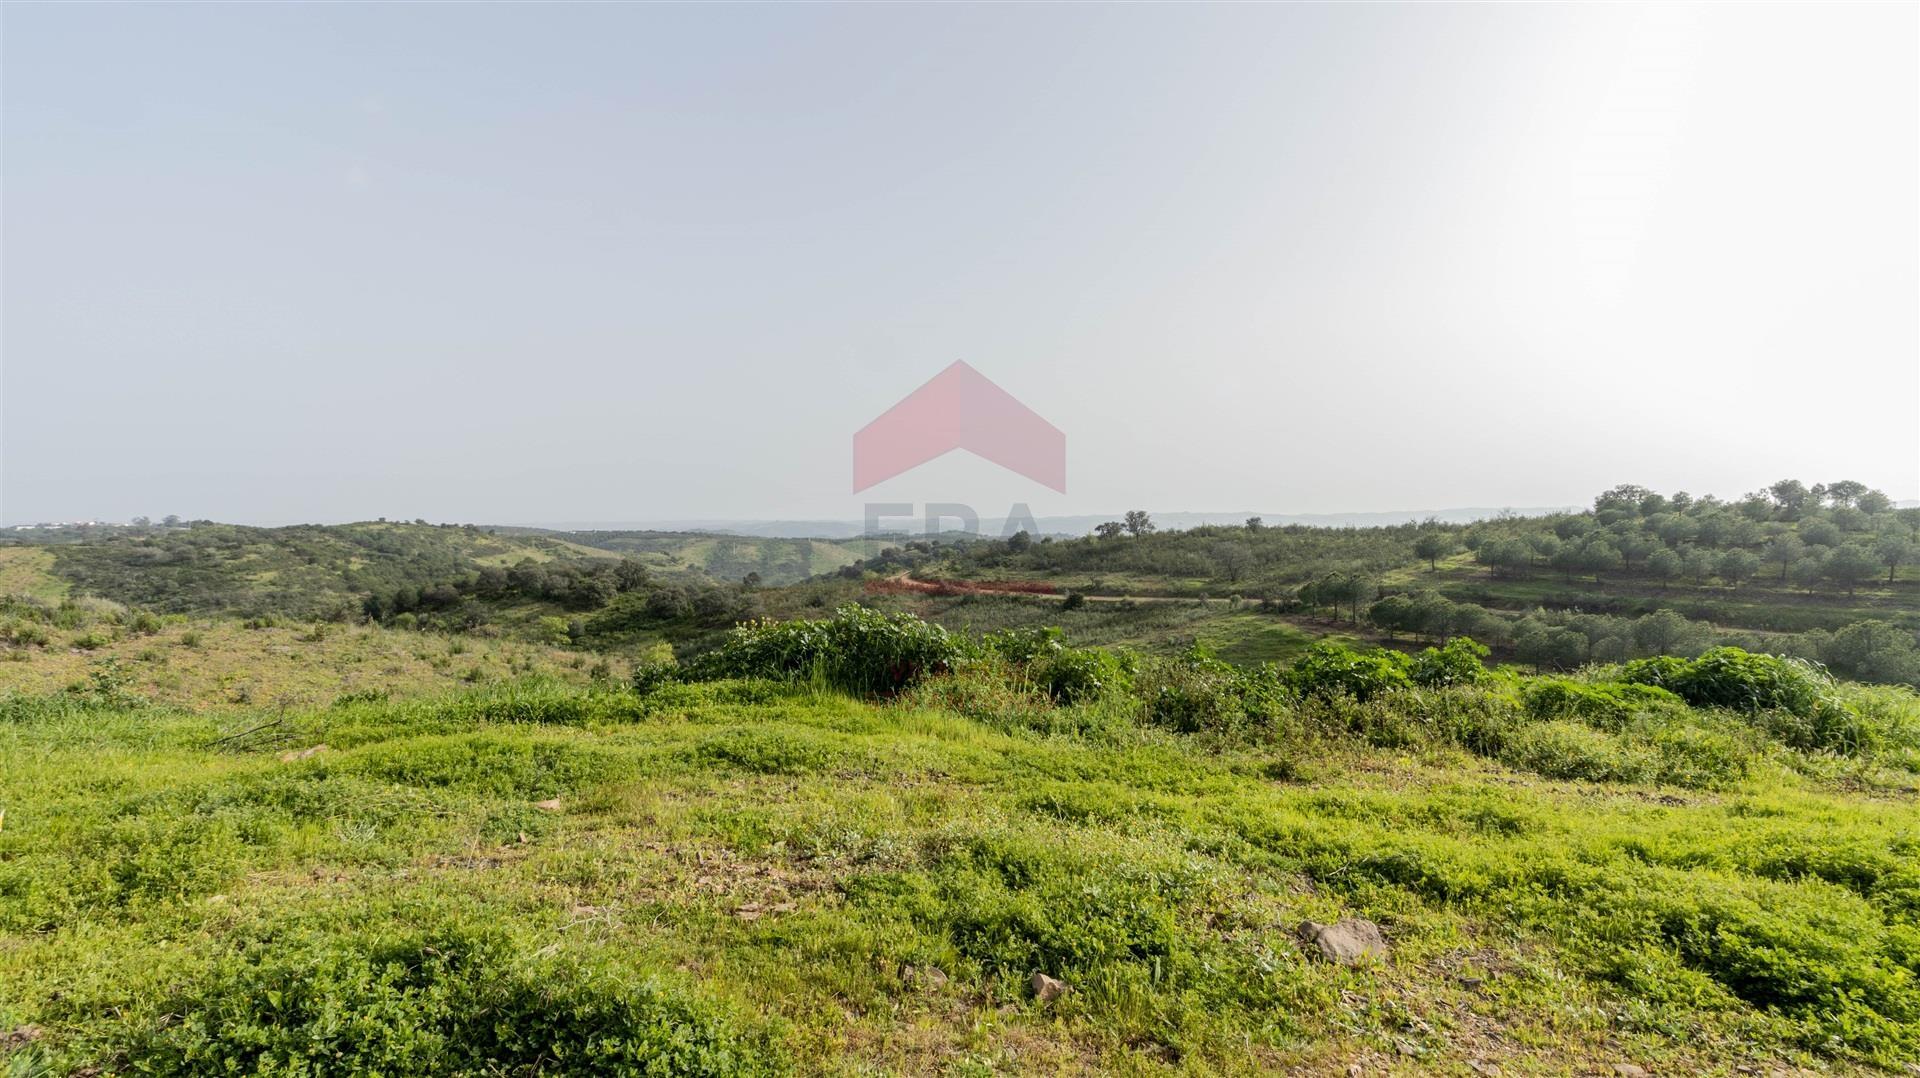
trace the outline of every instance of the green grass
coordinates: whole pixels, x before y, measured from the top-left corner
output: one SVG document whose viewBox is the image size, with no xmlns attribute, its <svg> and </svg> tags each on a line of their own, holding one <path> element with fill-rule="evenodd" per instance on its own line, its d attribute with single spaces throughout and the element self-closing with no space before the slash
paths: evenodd
<svg viewBox="0 0 1920 1078">
<path fill-rule="evenodd" d="M 51 550 L 38 547 L 0 546 L 0 595 L 23 595 L 56 603 L 67 596 L 69 589 L 67 583 L 54 575 L 55 558 Z"/>
<path fill-rule="evenodd" d="M 405 694 L 441 692 L 469 681 L 498 682 L 535 675 L 586 683 L 595 677 L 624 679 L 629 662 L 504 638 L 482 638 L 329 623 L 247 625 L 232 619 L 189 619 L 174 615 L 148 634 L 120 625 L 102 624 L 75 630 L 51 629 L 49 645 L 16 647 L 0 652 L 12 659 L 0 663 L 0 693 L 54 693 L 108 674 L 134 695 L 182 708 L 203 709 L 306 707 L 328 704 L 342 695 L 371 692 Z"/>
<path fill-rule="evenodd" d="M 829 574 L 875 552 L 878 544 L 871 540 L 855 539 L 839 540 L 642 531 L 585 531 L 543 534 L 574 547 L 641 558 L 651 567 L 665 571 L 696 572 L 724 582 L 737 582 L 750 572 L 757 574 L 764 586 L 792 584 L 812 576 Z"/>
<path fill-rule="evenodd" d="M 920 694 L 890 705 L 756 683 L 679 684 L 645 696 L 530 682 L 420 700 L 359 700 L 281 715 L 278 727 L 234 738 L 268 717 L 87 705 L 77 698 L 10 697 L 0 709 L 0 1030 L 24 1030 L 13 1065 L 184 1073 L 621 1073 L 650 1058 L 674 1073 L 991 1073 L 1397 1069 L 1463 1073 L 1470 1059 L 1515 1073 L 1599 1072 L 1628 1061 L 1665 1073 L 1920 1063 L 1920 823 L 1911 776 L 1758 747 L 1740 777 L 1663 787 L 1628 766 L 1655 734 L 1538 720 L 1486 756 L 1436 732 L 1482 705 L 1472 692 L 1306 708 L 1261 733 L 1182 737 L 1146 729 L 1098 707 L 1056 710 L 1071 737 L 967 717 Z M 1373 918 L 1393 943 L 1388 962 L 1346 969 L 1308 958 L 1292 938 L 1298 921 Z M 1068 994 L 1043 1005 L 1025 987 L 1035 970 L 1066 980 Z"/>
<path fill-rule="evenodd" d="M 1196 639 L 1226 661 L 1242 665 L 1252 665 L 1265 662 L 1290 663 L 1299 658 L 1317 640 L 1330 639 L 1345 643 L 1354 643 L 1353 639 L 1345 635 L 1318 633 L 1270 615 L 1253 612 L 1232 612 L 1221 610 L 1206 619 L 1196 633 Z"/>
</svg>

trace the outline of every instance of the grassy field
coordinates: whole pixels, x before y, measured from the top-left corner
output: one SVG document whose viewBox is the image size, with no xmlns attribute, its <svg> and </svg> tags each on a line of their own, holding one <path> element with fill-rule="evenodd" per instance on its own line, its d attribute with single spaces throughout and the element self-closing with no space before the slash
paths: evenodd
<svg viewBox="0 0 1920 1078">
<path fill-rule="evenodd" d="M 69 589 L 67 583 L 53 574 L 55 559 L 51 550 L 44 547 L 0 547 L 0 594 L 30 596 L 38 599 L 56 601 L 65 597 Z"/>
<path fill-rule="evenodd" d="M 753 572 L 765 586 L 779 586 L 834 572 L 876 552 L 883 544 L 875 540 L 760 537 L 693 532 L 585 531 L 568 533 L 546 533 L 544 537 L 563 540 L 586 549 L 640 558 L 647 564 L 695 572 L 718 581 L 736 582 Z"/>
<path fill-rule="evenodd" d="M 527 682 L 403 702 L 363 700 L 287 713 L 263 733 L 261 712 L 206 713 L 13 697 L 4 705 L 0 786 L 0 1018 L 16 1071 L 609 1073 L 643 1055 L 673 1073 L 927 1073 L 1192 1072 L 1601 1073 L 1627 1062 L 1660 1073 L 1840 1072 L 1920 1061 L 1920 817 L 1911 788 L 1871 787 L 1772 764 L 1721 790 L 1559 780 L 1430 742 L 1387 747 L 1306 732 L 1230 741 L 1097 723 L 1075 736 L 1043 735 L 907 700 L 881 705 L 814 691 L 732 682 L 637 695 Z M 1381 924 L 1391 956 L 1352 967 L 1310 958 L 1293 928 L 1352 915 Z M 1064 981 L 1066 994 L 1041 1002 L 1028 985 L 1036 971 Z"/>
<path fill-rule="evenodd" d="M 0 651 L 0 693 L 42 694 L 98 684 L 183 709 L 323 706 L 344 695 L 369 692 L 411 694 L 537 675 L 585 684 L 593 677 L 625 679 L 629 664 L 622 658 L 595 656 L 508 639 L 490 639 L 328 624 L 275 624 L 252 627 L 233 619 L 171 619 L 150 634 L 87 628 L 57 635 L 50 647 Z"/>
</svg>

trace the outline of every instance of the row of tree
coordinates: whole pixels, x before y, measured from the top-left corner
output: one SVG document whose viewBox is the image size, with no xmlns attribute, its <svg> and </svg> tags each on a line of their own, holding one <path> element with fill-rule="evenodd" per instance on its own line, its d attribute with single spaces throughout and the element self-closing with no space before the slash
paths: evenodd
<svg viewBox="0 0 1920 1078">
<path fill-rule="evenodd" d="M 438 583 L 422 586 L 407 584 L 392 589 L 370 592 L 363 601 L 363 614 L 376 621 L 386 621 L 400 614 L 429 614 L 449 612 L 471 600 L 498 602 L 519 599 L 554 603 L 569 611 L 591 611 L 603 607 L 617 595 L 645 588 L 651 579 L 643 566 L 631 559 L 541 563 L 526 559 L 510 567 L 485 567 Z"/>
<path fill-rule="evenodd" d="M 1634 572 L 1666 584 L 1684 580 L 1703 585 L 1711 578 L 1736 587 L 1768 570 L 1777 570 L 1780 584 L 1795 583 L 1810 590 L 1825 581 L 1845 589 L 1849 595 L 1884 570 L 1888 584 L 1894 583 L 1899 567 L 1920 561 L 1920 544 L 1903 529 L 1890 529 L 1869 541 L 1824 544 L 1812 543 L 1790 533 L 1776 535 L 1756 551 L 1737 547 L 1719 551 L 1693 545 L 1670 547 L 1636 535 L 1595 534 L 1567 541 L 1545 532 L 1481 542 L 1474 551 L 1475 560 L 1499 577 L 1547 566 L 1570 582 L 1576 575 L 1602 576 L 1622 571 Z M 1438 543 L 1428 543 L 1424 550 L 1442 550 Z"/>
<path fill-rule="evenodd" d="M 1654 655 L 1694 656 L 1714 646 L 1735 645 L 1751 651 L 1794 655 L 1822 662 L 1841 675 L 1860 680 L 1920 685 L 1920 634 L 1883 619 L 1863 619 L 1834 630 L 1816 629 L 1794 633 L 1760 633 L 1723 630 L 1667 608 L 1636 617 L 1582 611 L 1534 609 L 1509 615 L 1468 602 L 1457 602 L 1431 591 L 1383 596 L 1366 607 L 1365 620 L 1390 638 L 1411 637 L 1437 643 L 1464 635 L 1506 651 L 1520 661 L 1551 669 L 1570 669 L 1591 663 L 1614 662 Z"/>
</svg>

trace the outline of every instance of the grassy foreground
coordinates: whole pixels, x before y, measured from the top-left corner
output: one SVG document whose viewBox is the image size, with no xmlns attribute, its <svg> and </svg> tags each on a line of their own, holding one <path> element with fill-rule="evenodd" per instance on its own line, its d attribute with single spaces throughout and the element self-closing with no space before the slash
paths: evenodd
<svg viewBox="0 0 1920 1078">
<path fill-rule="evenodd" d="M 1414 733 L 1350 735 L 1309 713 L 1262 736 L 1169 733 L 1120 720 L 1101 706 L 1048 708 L 1045 724 L 936 681 L 887 704 L 753 680 L 665 685 L 648 694 L 528 681 L 421 700 L 352 699 L 304 713 L 207 715 L 72 696 L 6 698 L 0 709 L 0 1040 L 12 1073 L 844 1073 L 1251 1072 L 1609 1073 L 1626 1062 L 1663 1074 L 1908 1069 L 1920 1059 L 1920 813 L 1910 787 L 1768 754 L 1733 781 L 1674 786 L 1553 779 L 1568 752 L 1605 749 L 1564 731 L 1502 761 Z M 1378 921 L 1393 947 L 1387 961 L 1338 967 L 1304 953 L 1294 926 L 1351 915 Z M 1035 971 L 1064 980 L 1067 993 L 1043 1003 L 1028 988 Z M 1444 692 L 1404 714 L 1446 711 Z"/>
</svg>

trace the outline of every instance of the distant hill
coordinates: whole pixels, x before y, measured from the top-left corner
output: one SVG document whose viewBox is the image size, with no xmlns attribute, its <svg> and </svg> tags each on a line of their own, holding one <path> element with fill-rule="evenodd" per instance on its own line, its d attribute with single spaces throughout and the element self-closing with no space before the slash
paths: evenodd
<svg viewBox="0 0 1920 1078">
<path fill-rule="evenodd" d="M 1579 510 L 1578 506 L 1488 508 L 1484 507 L 1321 514 L 1293 514 L 1252 511 L 1201 511 L 1151 512 L 1153 519 L 1164 530 L 1242 523 L 1250 517 L 1259 516 L 1269 525 L 1296 524 L 1317 527 L 1383 527 L 1432 520 L 1448 524 L 1464 524 L 1504 516 L 1535 517 Z M 695 534 L 790 538 L 850 539 L 861 537 L 866 527 L 863 521 L 815 519 L 811 520 L 692 519 L 615 524 L 558 524 L 540 528 L 526 527 L 524 531 L 572 535 L 593 534 L 632 534 L 627 528 L 653 534 Z M 1119 513 L 1036 517 L 1034 522 L 1041 535 L 1083 537 L 1102 522 L 1120 519 L 1124 514 Z M 979 533 L 993 538 L 1004 534 L 1005 518 L 982 518 Z M 899 522 L 906 526 L 893 530 L 920 533 L 908 522 Z"/>
<path fill-rule="evenodd" d="M 650 569 L 698 573 L 719 582 L 738 582 L 753 573 L 763 585 L 777 586 L 836 571 L 876 552 L 886 543 L 863 539 L 742 535 L 703 530 L 597 530 L 555 531 L 501 526 L 495 530 L 502 534 L 540 537 L 567 542 L 576 546 L 641 559 Z"/>
<path fill-rule="evenodd" d="M 117 528 L 82 539 L 71 537 L 41 547 L 40 570 L 64 589 L 164 612 L 278 613 L 321 617 L 342 606 L 357 613 L 364 595 L 407 587 L 428 587 L 487 567 L 502 568 L 524 562 L 613 560 L 617 555 L 541 535 L 497 535 L 479 527 L 384 522 L 263 528 L 202 522 L 187 527 Z"/>
<path fill-rule="evenodd" d="M 522 527 L 431 524 L 383 521 L 263 528 L 201 521 L 179 526 L 98 525 L 0 532 L 0 582 L 5 592 L 46 596 L 93 595 L 164 613 L 282 614 L 300 617 L 332 616 L 341 609 L 358 612 L 365 597 L 458 583 L 488 569 L 505 569 L 527 562 L 585 567 L 635 561 L 656 581 L 697 586 L 713 582 L 736 585 L 751 574 L 765 587 L 788 584 L 848 567 L 889 544 L 870 540 L 735 536 L 705 532 L 601 531 L 559 532 Z"/>
</svg>

